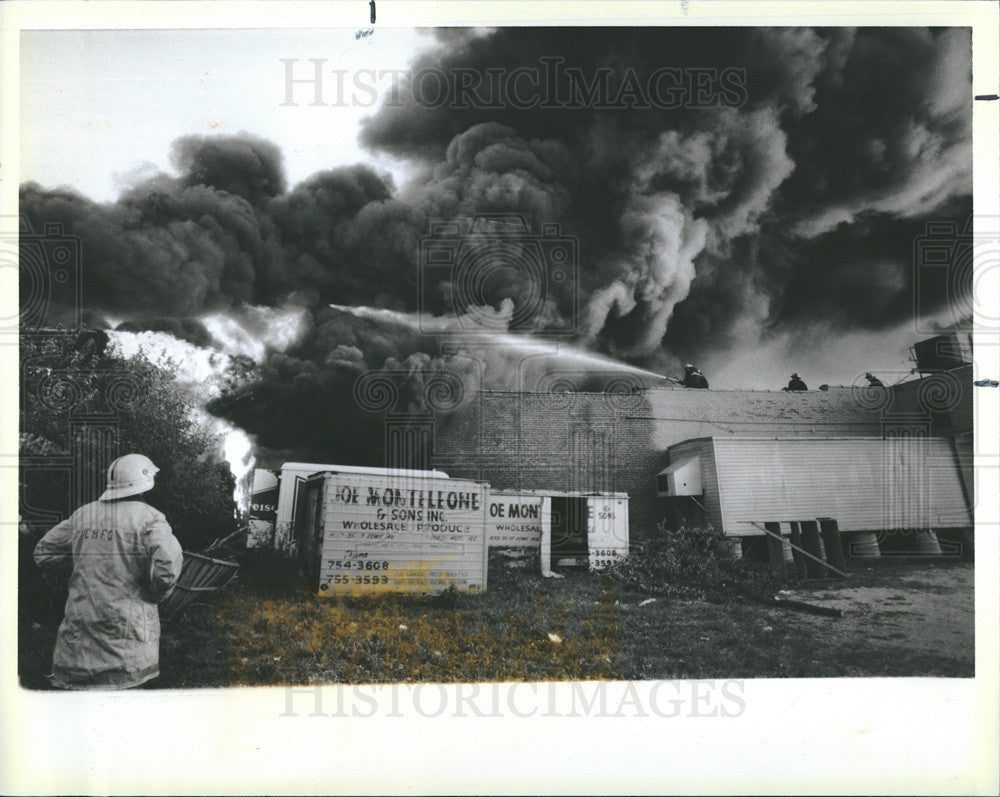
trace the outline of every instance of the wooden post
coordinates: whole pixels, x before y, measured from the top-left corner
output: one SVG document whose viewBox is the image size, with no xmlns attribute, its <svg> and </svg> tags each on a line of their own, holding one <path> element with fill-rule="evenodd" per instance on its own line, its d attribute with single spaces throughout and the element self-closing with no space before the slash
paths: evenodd
<svg viewBox="0 0 1000 797">
<path fill-rule="evenodd" d="M 783 570 L 785 565 L 783 551 L 783 545 L 781 541 L 769 535 L 765 535 L 767 544 L 769 561 L 772 567 Z M 780 523 L 774 522 L 764 522 L 764 527 L 777 535 L 780 535 Z"/>
<path fill-rule="evenodd" d="M 808 550 L 792 542 L 789 547 L 796 553 L 805 560 L 813 562 L 824 572 L 828 570 L 834 572 L 839 576 L 846 579 L 849 575 L 844 571 L 837 568 L 828 562 L 818 557 Z M 751 525 L 763 532 L 766 537 L 774 536 L 775 533 L 759 523 L 755 521 L 748 521 Z M 816 535 L 818 539 L 818 531 Z"/>
<path fill-rule="evenodd" d="M 808 572 L 806 564 L 807 560 L 798 549 L 803 547 L 803 542 L 798 522 L 792 521 L 790 524 L 790 534 L 793 547 L 793 558 L 795 565 L 798 578 L 804 578 L 808 577 Z"/>
<path fill-rule="evenodd" d="M 820 531 L 825 545 L 826 557 L 827 561 L 841 570 L 845 570 L 846 566 L 838 524 L 836 520 L 831 518 L 819 518 Z"/>
<path fill-rule="evenodd" d="M 800 526 L 803 543 L 802 547 L 816 558 L 822 560 L 823 556 L 817 521 L 812 520 L 800 521 Z M 827 574 L 825 569 L 815 561 L 807 559 L 806 566 L 808 576 L 812 578 L 824 578 Z"/>
</svg>

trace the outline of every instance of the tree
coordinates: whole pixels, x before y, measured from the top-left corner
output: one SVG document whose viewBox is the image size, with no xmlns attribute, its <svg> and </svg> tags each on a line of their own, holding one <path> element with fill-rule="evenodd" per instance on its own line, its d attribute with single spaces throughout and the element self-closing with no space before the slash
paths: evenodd
<svg viewBox="0 0 1000 797">
<path fill-rule="evenodd" d="M 222 437 L 194 398 L 179 385 L 170 370 L 137 357 L 126 359 L 108 356 L 100 339 L 65 333 L 40 333 L 21 336 L 21 386 L 20 441 L 23 501 L 33 509 L 54 514 L 25 517 L 37 533 L 52 525 L 51 516 L 65 517 L 77 507 L 70 504 L 95 499 L 106 481 L 105 467 L 112 456 L 135 452 L 147 455 L 160 469 L 154 489 L 143 498 L 164 513 L 185 549 L 201 549 L 212 540 L 235 531 L 234 480 L 222 455 Z"/>
</svg>

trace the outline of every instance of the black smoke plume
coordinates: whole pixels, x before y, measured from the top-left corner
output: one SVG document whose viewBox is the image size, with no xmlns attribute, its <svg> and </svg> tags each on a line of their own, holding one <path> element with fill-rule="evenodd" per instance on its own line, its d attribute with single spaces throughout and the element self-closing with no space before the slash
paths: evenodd
<svg viewBox="0 0 1000 797">
<path fill-rule="evenodd" d="M 662 368 L 778 334 L 822 324 L 850 331 L 896 324 L 916 307 L 932 313 L 970 288 L 966 278 L 949 293 L 922 279 L 913 246 L 931 220 L 963 223 L 971 210 L 971 41 L 968 29 L 834 29 L 610 28 L 447 30 L 413 68 L 474 75 L 553 63 L 586 81 L 607 75 L 610 101 L 555 108 L 419 100 L 407 89 L 365 122 L 360 136 L 366 147 L 410 160 L 416 176 L 402 187 L 367 165 L 331 167 L 288 189 L 279 148 L 252 135 L 181 138 L 171 152 L 176 175 L 159 174 L 128 189 L 113 203 L 96 203 L 70 190 L 21 186 L 21 210 L 36 231 L 55 221 L 82 240 L 84 307 L 125 321 L 128 329 L 159 329 L 202 345 L 205 314 L 246 315 L 249 307 L 295 304 L 309 308 L 308 330 L 296 346 L 266 355 L 254 382 L 212 404 L 214 410 L 255 433 L 265 447 L 318 446 L 353 462 L 379 458 L 377 451 L 343 441 L 379 437 L 380 415 L 357 408 L 356 379 L 370 371 L 391 373 L 404 408 L 426 411 L 426 382 L 437 373 L 449 373 L 463 385 L 475 384 L 474 363 L 518 372 L 525 353 L 499 334 L 546 335 L 640 366 Z M 523 219 L 526 231 L 513 236 L 502 225 L 480 226 L 469 243 L 486 275 L 464 294 L 451 275 L 422 271 L 421 251 L 432 230 L 481 214 Z M 411 322 L 417 315 L 486 320 L 509 355 L 458 354 Z M 536 257 L 538 237 L 548 224 L 576 244 L 567 280 L 542 286 L 526 263 Z M 632 90 L 664 67 L 688 68 L 684 102 L 650 105 Z M 726 72 L 729 81 L 715 101 L 705 103 L 696 82 Z M 329 305 L 394 310 L 394 317 L 330 309 Z"/>
</svg>

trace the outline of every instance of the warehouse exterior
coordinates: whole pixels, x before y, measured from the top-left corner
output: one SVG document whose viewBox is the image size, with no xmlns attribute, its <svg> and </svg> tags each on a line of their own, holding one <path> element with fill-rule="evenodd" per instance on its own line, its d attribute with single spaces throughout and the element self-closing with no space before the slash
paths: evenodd
<svg viewBox="0 0 1000 797">
<path fill-rule="evenodd" d="M 455 413 L 436 419 L 433 466 L 452 475 L 486 481 L 498 489 L 542 489 L 627 492 L 630 498 L 630 530 L 636 540 L 652 530 L 665 516 L 665 504 L 656 492 L 656 475 L 669 464 L 669 448 L 684 441 L 718 435 L 741 437 L 779 436 L 784 437 L 880 436 L 883 428 L 880 411 L 862 408 L 851 389 L 794 393 L 758 391 L 698 391 L 679 388 L 650 388 L 628 395 L 590 392 L 553 394 L 495 392 L 484 391 Z"/>
<path fill-rule="evenodd" d="M 872 530 L 888 529 L 886 507 L 893 504 L 900 513 L 899 471 L 885 471 L 891 453 L 912 450 L 901 439 L 932 439 L 901 468 L 928 467 L 913 478 L 929 478 L 934 491 L 921 494 L 948 515 L 950 525 L 969 526 L 973 503 L 971 366 L 967 366 L 886 388 L 836 388 L 809 392 L 702 390 L 666 387 L 623 392 L 619 390 L 556 393 L 480 391 L 455 411 L 433 417 L 432 466 L 456 477 L 489 482 L 495 489 L 628 492 L 630 533 L 635 541 L 653 533 L 662 519 L 674 526 L 699 520 L 686 514 L 683 502 L 658 495 L 657 475 L 699 446 L 722 450 L 739 452 L 750 465 L 739 478 L 720 486 L 727 492 L 752 489 L 760 474 L 754 472 L 751 440 L 781 440 L 783 448 L 771 461 L 808 462 L 807 471 L 830 490 L 856 491 L 859 479 L 868 486 L 869 517 L 881 512 Z M 919 525 L 936 524 L 935 517 L 915 517 L 927 503 L 917 503 L 905 520 Z M 751 534 L 746 526 L 731 529 L 716 515 L 706 520 L 729 533 Z M 795 446 L 795 441 L 825 441 L 811 447 Z M 823 516 L 819 503 L 806 517 Z M 885 493 L 889 481 L 897 492 Z"/>
</svg>

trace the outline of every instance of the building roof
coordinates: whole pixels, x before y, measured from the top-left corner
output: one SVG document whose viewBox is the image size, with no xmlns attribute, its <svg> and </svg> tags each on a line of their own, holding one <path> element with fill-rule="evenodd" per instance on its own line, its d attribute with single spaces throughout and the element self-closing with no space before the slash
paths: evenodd
<svg viewBox="0 0 1000 797">
<path fill-rule="evenodd" d="M 791 425 L 856 426 L 880 426 L 883 409 L 866 402 L 863 392 L 848 388 L 836 388 L 826 391 L 787 392 L 783 391 L 705 391 L 666 389 L 650 389 L 646 394 L 650 408 L 650 419 L 656 421 L 687 421 L 710 422 L 728 429 L 754 432 L 752 427 L 758 427 L 760 432 Z"/>
</svg>

